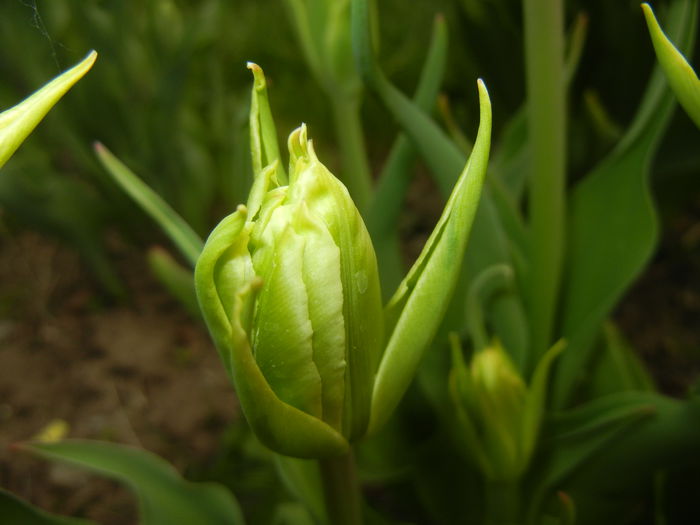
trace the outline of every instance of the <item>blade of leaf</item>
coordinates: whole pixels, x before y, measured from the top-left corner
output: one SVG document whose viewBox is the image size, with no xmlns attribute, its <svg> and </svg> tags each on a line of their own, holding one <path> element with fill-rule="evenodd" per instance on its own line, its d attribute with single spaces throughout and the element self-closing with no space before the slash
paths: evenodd
<svg viewBox="0 0 700 525">
<path fill-rule="evenodd" d="M 449 195 L 459 174 L 466 162 L 466 158 L 459 149 L 435 123 L 387 80 L 379 68 L 374 55 L 370 27 L 370 12 L 367 0 L 353 0 L 352 11 L 353 35 L 353 47 L 358 68 L 369 86 L 376 92 L 429 166 L 443 195 Z M 487 183 L 483 190 L 465 260 L 465 272 L 472 277 L 487 267 L 500 263 L 511 264 L 508 240 L 502 226 Z M 505 346 L 519 364 L 523 363 L 528 345 L 528 333 L 521 330 L 526 324 L 523 307 L 516 294 L 505 294 L 493 302 L 490 310 L 496 332 Z M 461 322 L 463 318 L 463 301 L 457 301 L 449 308 Z M 461 298 L 467 292 L 461 288 L 456 295 Z M 462 279 L 462 283 L 468 283 L 468 279 Z"/>
<path fill-rule="evenodd" d="M 638 276 L 653 251 L 657 236 L 657 218 L 649 186 L 649 167 L 673 107 L 673 102 L 667 85 L 657 66 L 653 75 L 637 116 L 619 145 L 600 165 L 574 188 L 570 201 L 570 222 L 567 279 L 564 291 L 562 332 L 569 344 L 567 351 L 560 360 L 554 384 L 553 401 L 558 409 L 566 406 L 574 390 L 580 383 L 580 375 L 589 359 L 595 338 L 602 322 L 634 279 Z M 693 2 L 679 2 L 672 5 L 669 25 L 678 36 L 676 40 L 684 47 L 692 42 L 697 14 L 697 4 Z"/>
<path fill-rule="evenodd" d="M 562 483 L 578 469 L 615 440 L 628 433 L 642 421 L 654 414 L 654 409 L 646 396 L 640 396 L 636 393 L 626 393 L 622 395 L 608 396 L 601 398 L 570 412 L 559 414 L 552 418 L 543 429 L 542 449 L 545 455 L 535 459 L 535 474 L 528 513 L 530 517 L 529 523 L 534 523 L 534 517 L 539 515 L 546 497 L 561 487 Z"/>
<path fill-rule="evenodd" d="M 12 494 L 4 490 L 0 489 L 0 515 L 2 522 L 11 525 L 95 525 L 91 521 L 61 516 L 50 514 L 18 498 Z"/>
<path fill-rule="evenodd" d="M 663 32 L 649 4 L 645 3 L 642 6 L 655 51 L 660 64 L 663 69 L 670 84 L 681 105 L 696 124 L 700 128 L 700 81 L 695 72 L 684 57 Z"/>
<path fill-rule="evenodd" d="M 376 250 L 384 293 L 391 293 L 399 283 L 403 272 L 399 250 L 398 221 L 405 195 L 411 178 L 409 170 L 416 157 L 415 148 L 405 135 L 400 135 L 394 143 L 379 179 L 367 213 L 366 223 Z M 429 112 L 435 101 L 443 78 L 447 55 L 447 28 L 443 16 L 437 16 L 434 23 L 433 35 L 413 100 L 423 111 Z"/>
<path fill-rule="evenodd" d="M 171 295 L 177 299 L 193 317 L 198 319 L 202 317 L 197 300 L 194 284 L 194 276 L 192 270 L 184 267 L 178 262 L 164 249 L 158 246 L 149 249 L 147 255 L 148 263 L 152 273 L 168 291 Z"/>
<path fill-rule="evenodd" d="M 49 111 L 68 90 L 89 71 L 97 57 L 96 51 L 91 51 L 81 62 L 53 80 L 19 104 L 5 111 L 0 114 L 0 169 L 9 158 Z"/>
<path fill-rule="evenodd" d="M 437 330 L 447 307 L 459 275 L 463 256 L 475 216 L 487 168 L 491 133 L 491 108 L 488 94 L 483 82 L 479 81 L 480 115 L 480 125 L 473 152 L 456 185 L 439 221 L 415 264 L 399 287 L 396 294 L 389 303 L 386 316 L 392 331 L 375 379 L 370 420 L 370 433 L 382 425 L 393 411 L 412 380 L 421 357 Z"/>
<path fill-rule="evenodd" d="M 169 237 L 187 260 L 193 268 L 201 252 L 204 244 L 202 240 L 192 228 L 166 202 L 108 150 L 105 146 L 98 142 L 93 146 L 100 161 L 116 182 L 144 211 L 150 215 Z"/>
<path fill-rule="evenodd" d="M 244 523 L 241 511 L 233 495 L 222 486 L 212 483 L 192 483 L 183 479 L 172 466 L 159 457 L 144 450 L 111 443 L 83 440 L 67 440 L 53 443 L 25 443 L 20 447 L 50 460 L 62 461 L 91 470 L 124 483 L 134 491 L 138 499 L 142 523 L 146 525 L 179 524 L 186 525 L 197 523 L 237 525 Z"/>
</svg>

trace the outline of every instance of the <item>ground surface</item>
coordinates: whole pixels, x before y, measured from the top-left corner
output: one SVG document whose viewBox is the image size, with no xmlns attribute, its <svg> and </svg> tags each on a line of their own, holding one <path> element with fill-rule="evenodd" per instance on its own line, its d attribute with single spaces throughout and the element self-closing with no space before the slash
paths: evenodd
<svg viewBox="0 0 700 525">
<path fill-rule="evenodd" d="M 133 253 L 119 245 L 112 247 L 119 271 L 130 291 L 130 303 L 107 306 L 75 254 L 43 237 L 25 233 L 4 242 L 0 254 L 1 309 L 0 334 L 0 486 L 45 508 L 67 515 L 83 515 L 106 525 L 135 523 L 131 496 L 110 482 L 62 466 L 49 464 L 8 450 L 8 444 L 33 437 L 52 421 L 60 418 L 69 424 L 69 436 L 110 440 L 141 446 L 162 455 L 182 471 L 191 462 L 204 461 L 217 450 L 222 429 L 237 413 L 233 392 L 207 336 L 151 278 L 140 253 Z"/>
</svg>

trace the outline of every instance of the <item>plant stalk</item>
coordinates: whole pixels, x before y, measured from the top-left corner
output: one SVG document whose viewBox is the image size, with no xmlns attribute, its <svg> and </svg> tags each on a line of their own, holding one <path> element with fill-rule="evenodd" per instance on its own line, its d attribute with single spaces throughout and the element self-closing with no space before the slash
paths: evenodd
<svg viewBox="0 0 700 525">
<path fill-rule="evenodd" d="M 356 470 L 353 453 L 351 452 L 344 456 L 319 460 L 320 471 L 323 484 L 324 495 L 329 525 L 362 525 L 362 500 Z"/>
<path fill-rule="evenodd" d="M 535 361 L 551 344 L 559 294 L 565 238 L 566 140 L 566 96 L 564 54 L 564 16 L 562 0 L 523 0 L 524 13 L 528 122 L 529 137 L 532 155 L 528 200 L 531 253 L 528 298 Z"/>
<path fill-rule="evenodd" d="M 486 513 L 484 523 L 486 525 L 520 525 L 523 521 L 520 515 L 520 496 L 519 487 L 517 481 L 487 481 L 485 487 L 486 495 Z"/>
<path fill-rule="evenodd" d="M 359 100 L 354 97 L 337 96 L 332 98 L 333 117 L 341 158 L 341 179 L 348 189 L 358 209 L 364 215 L 368 207 L 372 192 L 372 184 L 371 173 L 368 161 L 359 111 Z"/>
</svg>

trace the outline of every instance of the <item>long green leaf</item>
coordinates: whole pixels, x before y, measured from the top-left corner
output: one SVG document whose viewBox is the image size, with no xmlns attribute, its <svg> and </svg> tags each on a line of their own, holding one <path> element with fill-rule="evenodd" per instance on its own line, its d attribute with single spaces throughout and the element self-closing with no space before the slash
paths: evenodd
<svg viewBox="0 0 700 525">
<path fill-rule="evenodd" d="M 379 68 L 374 55 L 370 27 L 370 14 L 367 0 L 353 0 L 353 46 L 358 67 L 368 85 L 374 90 L 413 143 L 430 168 L 443 195 L 448 196 L 458 175 L 467 161 L 460 150 L 426 113 L 419 108 L 389 82 Z M 470 276 L 476 275 L 485 268 L 502 263 L 512 265 L 509 241 L 502 226 L 488 184 L 484 187 L 465 259 L 465 272 Z M 528 335 L 523 307 L 516 294 L 505 294 L 492 302 L 490 312 L 495 330 L 500 339 L 519 364 L 523 363 L 528 345 Z M 452 304 L 451 309 L 461 322 L 463 315 L 458 310 L 464 307 L 463 301 Z M 467 292 L 461 288 L 456 294 L 462 298 Z M 467 284 L 468 278 L 461 281 Z"/>
<path fill-rule="evenodd" d="M 144 450 L 110 443 L 84 440 L 68 440 L 52 443 L 28 443 L 20 446 L 47 459 L 61 461 L 85 468 L 115 479 L 128 485 L 137 496 L 142 525 L 189 525 L 197 523 L 212 525 L 236 525 L 244 523 L 240 509 L 233 495 L 222 486 L 212 483 L 192 483 L 183 479 L 172 466 L 160 458 Z"/>
<path fill-rule="evenodd" d="M 89 71 L 96 59 L 97 55 L 96 51 L 91 51 L 84 60 L 59 76 L 19 104 L 5 111 L 0 114 L 0 167 L 2 167 L 9 158 L 49 111 L 72 86 Z"/>
<path fill-rule="evenodd" d="M 5 525 L 95 525 L 91 521 L 55 515 L 50 514 L 18 498 L 10 493 L 0 489 L 0 520 Z"/>
<path fill-rule="evenodd" d="M 555 379 L 553 400 L 557 408 L 565 407 L 582 378 L 581 373 L 590 357 L 594 341 L 601 324 L 628 287 L 639 274 L 653 252 L 657 237 L 658 222 L 649 186 L 649 168 L 657 146 L 673 108 L 673 99 L 658 67 L 653 75 L 637 116 L 626 135 L 611 155 L 575 187 L 570 200 L 570 221 L 567 278 L 563 301 L 563 334 L 569 343 L 567 351 L 561 358 Z M 690 0 L 673 4 L 669 19 L 669 26 L 682 48 L 693 44 L 698 5 Z"/>
<path fill-rule="evenodd" d="M 391 293 L 399 283 L 403 272 L 399 248 L 398 221 L 404 200 L 411 178 L 410 169 L 416 157 L 416 150 L 407 137 L 402 134 L 395 141 L 381 174 L 367 213 L 366 223 L 376 249 L 381 279 L 385 293 Z M 443 78 L 447 55 L 447 27 L 443 16 L 438 16 L 435 20 L 432 38 L 414 97 L 415 104 L 425 112 L 429 112 L 434 104 Z"/>
<path fill-rule="evenodd" d="M 376 376 L 372 400 L 369 432 L 377 430 L 388 418 L 410 384 L 423 353 L 432 340 L 446 310 L 460 272 L 462 259 L 472 227 L 485 177 L 490 147 L 491 131 L 491 105 L 485 85 L 479 80 L 480 116 L 480 125 L 473 152 L 458 181 L 441 217 L 418 259 L 387 306 L 386 316 L 391 334 Z"/>
<path fill-rule="evenodd" d="M 176 212 L 157 194 L 104 146 L 100 143 L 95 143 L 95 152 L 105 168 L 124 191 L 145 211 L 149 214 L 170 238 L 192 267 L 194 267 L 204 244 L 202 240 L 180 215 Z"/>
</svg>

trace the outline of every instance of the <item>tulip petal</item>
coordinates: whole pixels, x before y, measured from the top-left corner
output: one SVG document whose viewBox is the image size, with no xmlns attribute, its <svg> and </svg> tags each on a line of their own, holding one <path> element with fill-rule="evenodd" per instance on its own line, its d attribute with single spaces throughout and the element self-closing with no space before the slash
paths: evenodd
<svg viewBox="0 0 700 525">
<path fill-rule="evenodd" d="M 280 160 L 280 155 L 276 129 L 269 104 L 266 81 L 263 71 L 257 64 L 250 62 L 246 65 L 252 72 L 254 76 L 251 101 L 250 116 L 250 134 L 253 172 L 256 176 L 266 166 Z M 279 175 L 281 182 L 286 182 L 286 176 L 280 164 Z"/>
<path fill-rule="evenodd" d="M 309 312 L 306 287 L 302 275 L 305 240 L 289 224 L 275 240 L 273 257 L 267 272 L 258 274 L 262 277 L 263 286 L 258 300 L 252 344 L 256 362 L 275 394 L 283 401 L 318 418 L 322 418 L 321 393 L 321 378 L 314 362 L 312 342 L 313 333 Z M 287 206 L 275 210 L 278 214 L 288 212 Z"/>
<path fill-rule="evenodd" d="M 226 348 L 231 354 L 233 380 L 240 403 L 246 418 L 257 436 L 265 445 L 279 453 L 290 456 L 304 458 L 315 458 L 335 456 L 347 453 L 350 446 L 343 436 L 326 423 L 280 400 L 274 392 L 263 375 L 254 358 L 247 335 L 252 307 L 261 284 L 259 280 L 254 280 L 251 284 L 243 288 L 236 296 L 232 326 L 231 338 Z"/>
<path fill-rule="evenodd" d="M 240 205 L 237 211 L 222 220 L 212 232 L 206 242 L 205 247 L 196 263 L 194 275 L 197 298 L 205 321 L 228 373 L 232 376 L 230 357 L 227 349 L 231 336 L 230 314 L 224 304 L 218 287 L 226 283 L 216 280 L 217 268 L 222 257 L 229 249 L 239 236 L 244 227 L 247 215 L 247 209 Z"/>
<path fill-rule="evenodd" d="M 313 359 L 321 376 L 323 420 L 339 431 L 342 427 L 342 412 L 344 403 L 346 362 L 345 355 L 345 326 L 343 314 L 343 291 L 341 277 L 340 251 L 326 228 L 315 218 L 311 216 L 305 203 L 302 202 L 293 225 L 300 235 L 305 239 L 302 274 L 306 288 L 309 314 L 313 330 L 312 342 L 313 346 Z"/>
<path fill-rule="evenodd" d="M 352 440 L 364 436 L 369 420 L 369 410 L 374 376 L 381 355 L 383 340 L 383 321 L 381 309 L 381 295 L 376 258 L 370 237 L 360 215 L 344 185 L 329 172 L 316 156 L 311 143 L 306 138 L 306 129 L 304 125 L 289 136 L 290 159 L 290 202 L 305 200 L 312 214 L 322 220 L 340 250 L 341 276 L 344 297 L 343 306 L 346 334 L 346 358 L 348 370 L 346 381 L 344 434 Z"/>
</svg>

